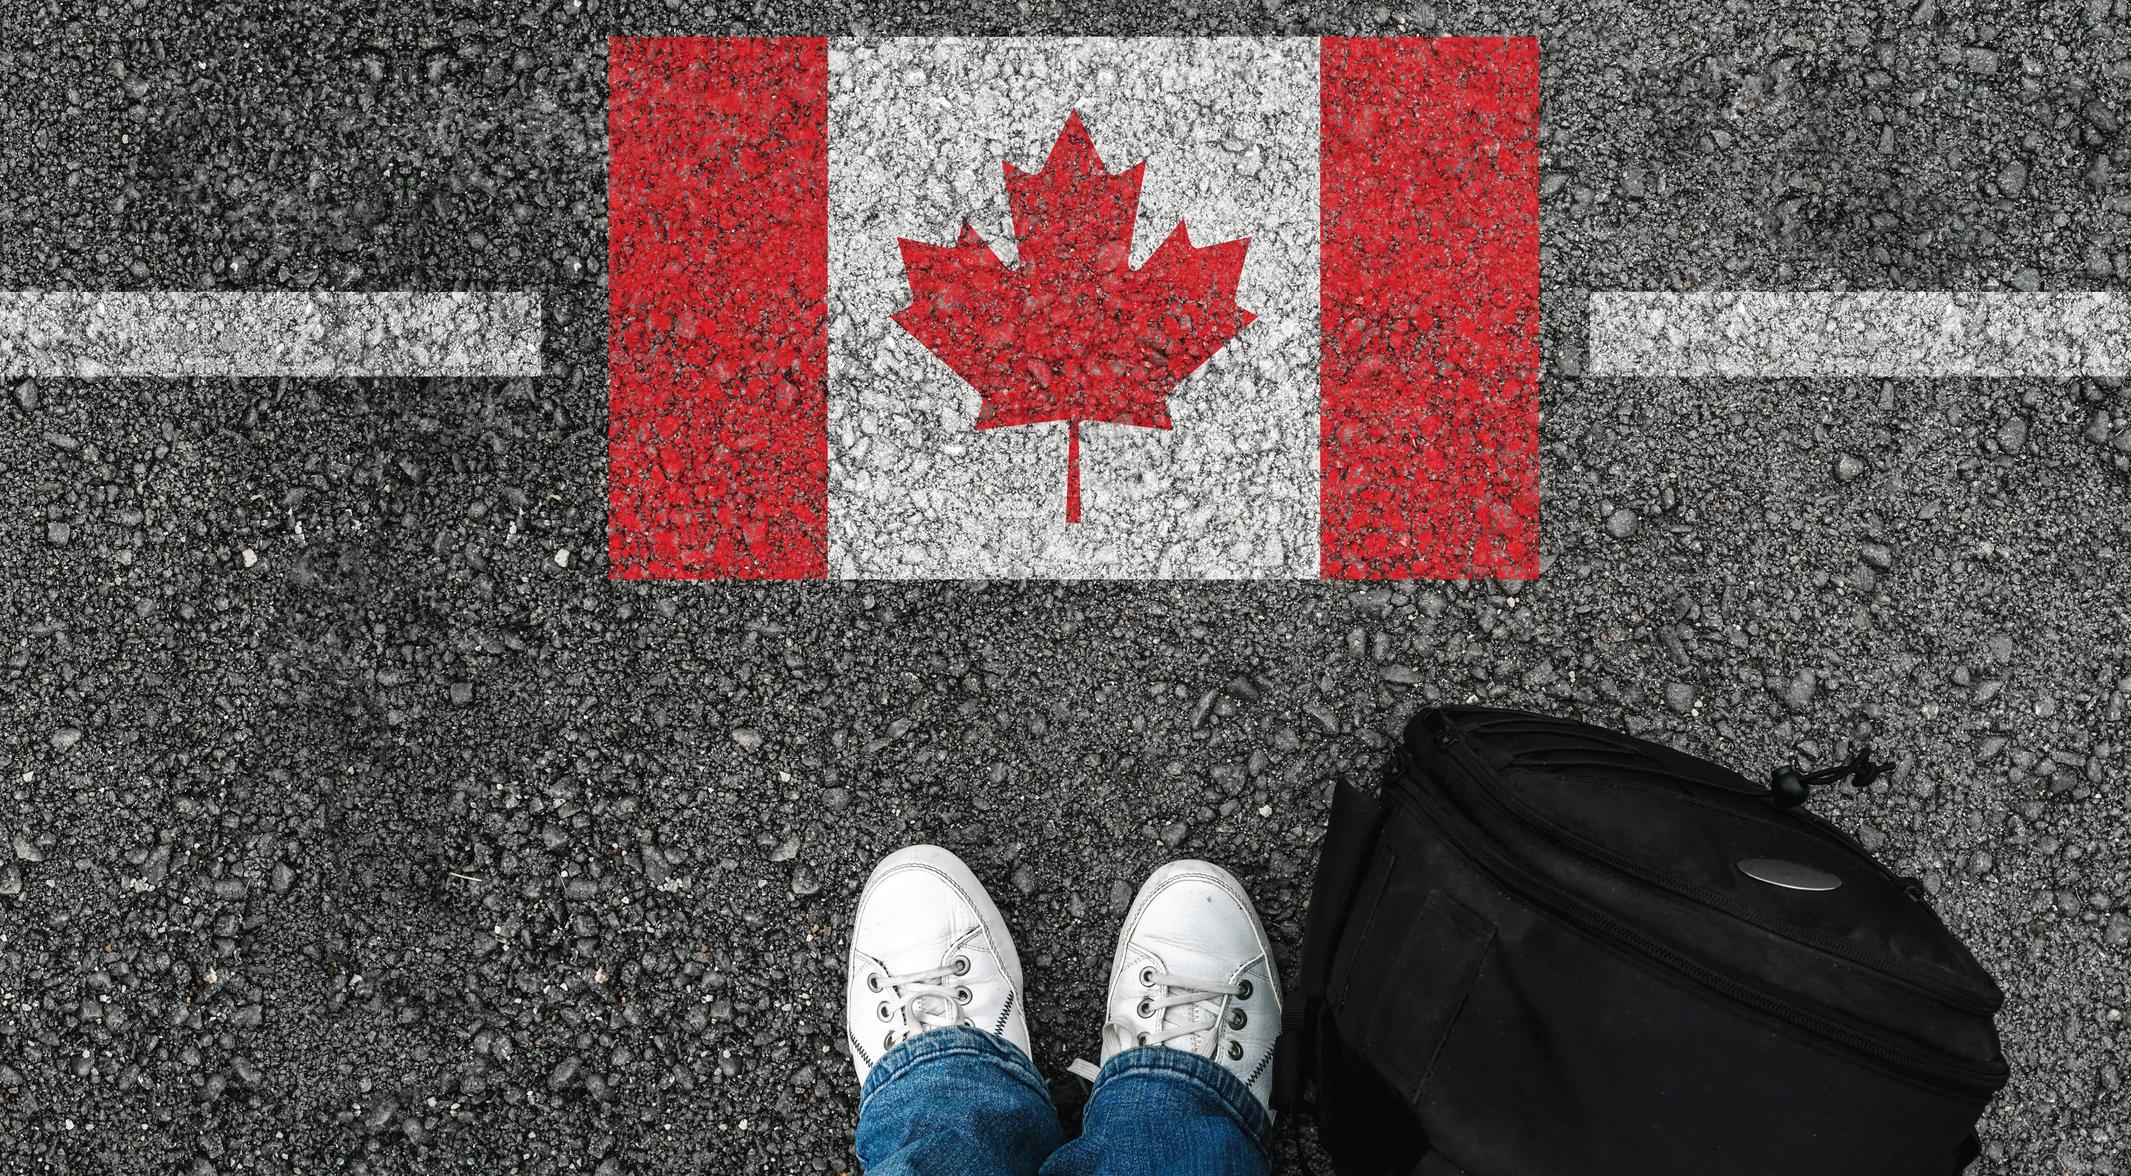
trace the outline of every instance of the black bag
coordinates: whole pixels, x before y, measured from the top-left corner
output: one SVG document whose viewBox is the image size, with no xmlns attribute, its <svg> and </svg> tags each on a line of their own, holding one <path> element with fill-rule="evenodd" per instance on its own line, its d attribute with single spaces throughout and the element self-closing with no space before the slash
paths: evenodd
<svg viewBox="0 0 2131 1176">
<path fill-rule="evenodd" d="M 1379 797 L 1340 784 L 1322 854 L 1276 1071 L 1275 1106 L 1294 1112 L 1313 1094 L 1319 1139 L 1340 1172 L 1484 1176 L 1952 1176 L 1977 1154 L 1973 1123 L 2008 1076 L 1991 1019 L 2003 1000 L 1994 982 L 1925 903 L 1921 886 L 1882 867 L 1851 838 L 1797 806 L 1815 782 L 1879 770 L 1866 759 L 1812 776 L 1782 769 L 1768 786 L 1689 755 L 1581 723 L 1499 710 L 1457 708 L 1424 712 L 1409 725 Z"/>
</svg>

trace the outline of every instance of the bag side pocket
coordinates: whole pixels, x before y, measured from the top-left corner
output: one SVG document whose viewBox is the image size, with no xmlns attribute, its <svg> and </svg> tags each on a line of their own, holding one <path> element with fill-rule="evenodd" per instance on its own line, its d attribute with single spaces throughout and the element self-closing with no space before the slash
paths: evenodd
<svg viewBox="0 0 2131 1176">
<path fill-rule="evenodd" d="M 1410 873 L 1403 888 L 1394 862 L 1360 939 L 1346 952 L 1348 968 L 1333 1003 L 1342 1036 L 1372 1061 L 1382 1077 L 1412 1103 L 1418 1100 L 1435 1059 L 1478 974 L 1496 932 L 1492 924 L 1448 894 L 1438 891 L 1415 895 Z"/>
</svg>

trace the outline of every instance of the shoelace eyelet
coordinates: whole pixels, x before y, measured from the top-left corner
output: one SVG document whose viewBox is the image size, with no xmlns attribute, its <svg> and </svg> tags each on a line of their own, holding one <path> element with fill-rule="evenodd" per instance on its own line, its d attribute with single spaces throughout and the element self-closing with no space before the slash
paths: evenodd
<svg viewBox="0 0 2131 1176">
<path fill-rule="evenodd" d="M 1151 1017 L 1154 1012 L 1152 998 L 1142 998 L 1137 1007 L 1137 1014 L 1142 1018 Z M 1143 1044 L 1146 1035 L 1141 1034 Z"/>
<path fill-rule="evenodd" d="M 1247 1016 L 1241 1008 L 1230 1010 L 1229 1019 L 1229 1028 L 1241 1030 L 1247 1023 Z"/>
<path fill-rule="evenodd" d="M 1155 972 L 1152 966 L 1146 966 L 1141 969 L 1139 976 L 1140 982 L 1143 987 L 1152 987 L 1153 985 Z"/>
<path fill-rule="evenodd" d="M 891 1019 L 891 1012 L 889 1002 L 883 1001 L 878 1004 L 877 1009 L 877 1018 L 883 1022 L 889 1022 Z"/>
<path fill-rule="evenodd" d="M 892 1031 L 884 1035 L 882 1046 L 883 1049 L 892 1049 L 895 1044 L 895 1038 Z"/>
<path fill-rule="evenodd" d="M 865 983 L 870 992 L 878 993 L 882 991 L 880 974 L 868 971 L 865 978 Z"/>
<path fill-rule="evenodd" d="M 1233 1060 L 1241 1060 L 1244 1050 L 1240 1043 L 1232 1040 L 1228 1044 L 1228 1051 L 1229 1057 Z"/>
<path fill-rule="evenodd" d="M 1137 1034 L 1136 1040 L 1138 1045 L 1143 1046 L 1147 1045 L 1149 1039 L 1148 1034 L 1142 1032 Z"/>
<path fill-rule="evenodd" d="M 972 999 L 972 991 L 966 987 L 958 987 L 955 991 L 955 998 L 959 1004 L 968 1005 Z"/>
<path fill-rule="evenodd" d="M 971 966 L 969 958 L 965 956 L 959 956 L 954 959 L 954 974 L 958 976 L 968 975 Z"/>
<path fill-rule="evenodd" d="M 1251 982 L 1247 979 L 1239 980 L 1239 992 L 1237 993 L 1238 999 L 1248 1000 L 1252 996 L 1253 988 Z"/>
</svg>

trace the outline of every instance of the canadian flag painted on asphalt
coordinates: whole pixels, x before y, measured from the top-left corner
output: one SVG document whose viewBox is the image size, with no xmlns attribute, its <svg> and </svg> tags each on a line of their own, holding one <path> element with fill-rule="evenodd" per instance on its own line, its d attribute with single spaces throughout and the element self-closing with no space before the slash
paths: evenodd
<svg viewBox="0 0 2131 1176">
<path fill-rule="evenodd" d="M 610 560 L 616 578 L 1530 578 L 1538 564 L 1538 51 L 1532 38 L 1026 40 L 629 38 L 610 42 Z"/>
</svg>

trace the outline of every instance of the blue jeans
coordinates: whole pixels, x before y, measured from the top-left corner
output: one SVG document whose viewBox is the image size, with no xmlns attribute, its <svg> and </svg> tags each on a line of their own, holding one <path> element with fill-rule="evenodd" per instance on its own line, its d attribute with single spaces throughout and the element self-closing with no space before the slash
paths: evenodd
<svg viewBox="0 0 2131 1176">
<path fill-rule="evenodd" d="M 1123 1051 L 1103 1065 L 1084 1112 L 1082 1135 L 1067 1141 L 1044 1083 L 1030 1058 L 1006 1039 L 974 1028 L 960 1026 L 923 1031 L 893 1048 L 872 1068 L 862 1089 L 855 1151 L 867 1176 L 1236 1176 L 1267 1176 L 1270 1120 L 1263 1106 L 1236 1078 L 1210 1059 L 1158 1046 Z"/>
</svg>

